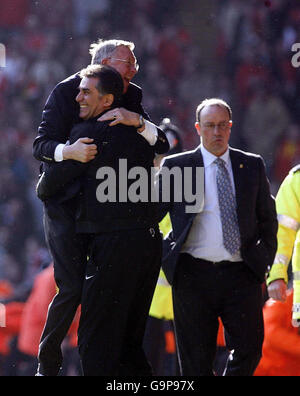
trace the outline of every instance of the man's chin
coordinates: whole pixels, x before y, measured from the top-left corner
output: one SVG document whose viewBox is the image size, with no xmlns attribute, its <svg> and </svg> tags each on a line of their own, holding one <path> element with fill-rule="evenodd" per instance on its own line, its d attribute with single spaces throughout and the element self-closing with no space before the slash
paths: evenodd
<svg viewBox="0 0 300 396">
<path fill-rule="evenodd" d="M 223 146 L 223 148 L 216 150 L 215 151 L 216 154 L 215 155 L 219 157 L 223 155 L 227 150 L 227 146 L 225 149 Z"/>
<path fill-rule="evenodd" d="M 123 87 L 124 85 L 123 93 L 125 94 L 127 92 L 129 85 L 130 82 L 126 80 L 123 80 Z"/>
<path fill-rule="evenodd" d="M 79 117 L 84 120 L 88 119 L 89 117 L 88 113 L 87 113 L 83 111 L 84 112 L 80 112 L 79 115 Z"/>
<path fill-rule="evenodd" d="M 215 155 L 217 156 L 221 156 L 222 155 L 227 151 L 228 145 L 224 145 L 224 142 L 216 143 L 210 147 L 209 151 Z"/>
</svg>

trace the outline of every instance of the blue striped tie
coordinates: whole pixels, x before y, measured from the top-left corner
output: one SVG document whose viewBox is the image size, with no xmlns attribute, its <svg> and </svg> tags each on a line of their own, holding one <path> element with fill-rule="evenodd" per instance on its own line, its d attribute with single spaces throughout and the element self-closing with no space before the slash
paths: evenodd
<svg viewBox="0 0 300 396">
<path fill-rule="evenodd" d="M 221 218 L 223 235 L 223 241 L 225 249 L 233 256 L 239 250 L 241 245 L 239 229 L 236 208 L 236 202 L 231 183 L 229 175 L 225 165 L 225 161 L 219 158 L 214 161 L 217 166 L 216 180 L 217 184 L 218 196 Z"/>
</svg>

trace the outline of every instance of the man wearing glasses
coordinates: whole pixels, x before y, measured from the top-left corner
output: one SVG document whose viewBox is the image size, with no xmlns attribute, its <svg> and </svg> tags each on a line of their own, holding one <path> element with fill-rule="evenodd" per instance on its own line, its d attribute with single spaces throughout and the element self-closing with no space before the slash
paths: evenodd
<svg viewBox="0 0 300 396">
<path fill-rule="evenodd" d="M 165 158 L 162 166 L 167 168 L 204 167 L 205 183 L 204 207 L 198 214 L 185 213 L 185 202 L 177 202 L 161 203 L 161 219 L 169 212 L 172 223 L 172 231 L 164 242 L 163 268 L 168 280 L 172 284 L 175 326 L 181 372 L 185 376 L 206 376 L 213 375 L 213 364 L 215 356 L 219 317 L 223 322 L 227 347 L 231 352 L 224 375 L 233 376 L 247 376 L 252 375 L 260 359 L 264 334 L 262 310 L 262 293 L 261 284 L 265 279 L 267 268 L 271 266 L 276 252 L 276 242 L 277 224 L 274 200 L 270 193 L 263 160 L 260 156 L 229 147 L 232 123 L 232 111 L 228 104 L 220 99 L 206 99 L 197 107 L 195 128 L 201 139 L 201 145 L 194 150 Z"/>
<path fill-rule="evenodd" d="M 61 344 L 67 333 L 81 299 L 82 287 L 86 269 L 87 255 L 87 245 L 85 240 L 77 235 L 75 231 L 75 215 L 77 204 L 76 194 L 69 190 L 58 194 L 44 202 L 44 217 L 45 235 L 54 263 L 55 278 L 59 291 L 49 307 L 47 321 L 41 339 L 38 359 L 39 363 L 38 375 L 51 376 L 58 375 L 62 362 Z M 52 163 L 68 160 L 73 160 L 85 163 L 94 159 L 97 154 L 97 147 L 92 139 L 87 136 L 79 139 L 72 144 L 68 144 L 70 131 L 74 125 L 80 122 L 79 113 L 84 113 L 88 109 L 80 108 L 75 99 L 78 94 L 78 88 L 81 80 L 78 72 L 57 85 L 50 95 L 44 109 L 41 123 L 33 147 L 33 153 L 36 159 L 42 162 L 42 171 L 46 172 Z M 144 137 L 157 153 L 166 153 L 170 147 L 164 133 L 149 121 L 149 117 L 142 107 L 142 89 L 130 82 L 138 71 L 138 66 L 133 52 L 134 43 L 120 40 L 99 41 L 91 46 L 92 64 L 103 64 L 113 67 L 120 73 L 123 80 L 124 89 L 120 107 L 105 114 L 101 121 L 112 119 L 110 125 L 122 124 L 135 127 L 137 133 Z"/>
</svg>

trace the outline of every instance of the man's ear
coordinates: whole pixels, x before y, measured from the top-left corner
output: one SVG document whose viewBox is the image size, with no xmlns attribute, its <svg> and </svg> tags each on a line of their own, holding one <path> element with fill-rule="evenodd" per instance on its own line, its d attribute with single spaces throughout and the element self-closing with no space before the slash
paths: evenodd
<svg viewBox="0 0 300 396">
<path fill-rule="evenodd" d="M 195 127 L 197 131 L 197 133 L 200 137 L 201 136 L 200 129 L 201 131 L 200 123 L 199 122 L 195 122 Z"/>
<path fill-rule="evenodd" d="M 114 95 L 112 94 L 106 94 L 104 97 L 104 103 L 103 103 L 106 108 L 110 107 L 113 104 L 114 100 Z"/>
<path fill-rule="evenodd" d="M 230 128 L 231 128 L 233 124 L 232 120 L 230 120 L 229 123 Z"/>
</svg>

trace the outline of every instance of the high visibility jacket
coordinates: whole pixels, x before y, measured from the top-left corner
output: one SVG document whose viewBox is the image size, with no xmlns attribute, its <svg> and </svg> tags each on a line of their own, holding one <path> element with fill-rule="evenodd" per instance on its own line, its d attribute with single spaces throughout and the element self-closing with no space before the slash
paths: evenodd
<svg viewBox="0 0 300 396">
<path fill-rule="evenodd" d="M 152 302 L 150 309 L 149 315 L 156 318 L 160 319 L 171 320 L 174 318 L 173 307 L 172 294 L 172 290 L 170 285 L 167 280 L 163 270 L 161 270 L 159 276 L 156 287 L 153 297 Z M 167 214 L 160 224 L 160 229 L 164 236 L 171 230 L 171 223 L 170 216 Z"/>
<path fill-rule="evenodd" d="M 278 247 L 274 262 L 267 280 L 268 285 L 273 281 L 279 279 L 283 279 L 287 284 L 288 280 L 288 265 L 292 259 L 294 298 L 293 309 L 293 319 L 300 319 L 300 164 L 292 169 L 281 185 L 276 198 L 276 208 L 278 216 L 278 222 L 279 224 L 277 237 L 278 239 Z"/>
</svg>

